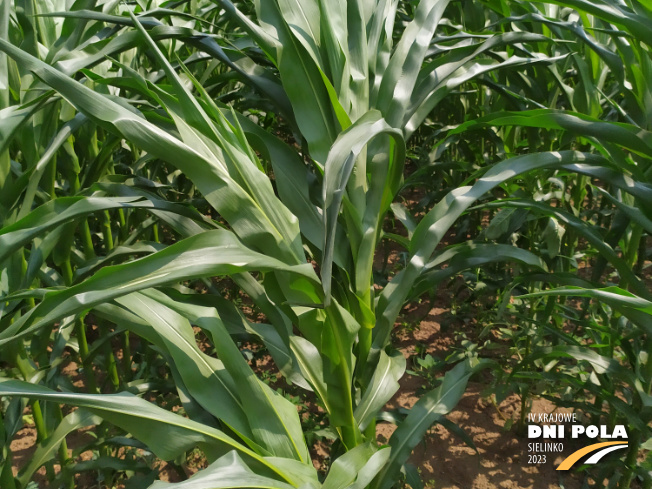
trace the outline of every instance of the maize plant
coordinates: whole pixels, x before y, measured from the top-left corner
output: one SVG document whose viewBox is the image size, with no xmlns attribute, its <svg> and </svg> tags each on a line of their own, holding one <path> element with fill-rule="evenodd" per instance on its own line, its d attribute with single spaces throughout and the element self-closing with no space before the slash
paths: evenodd
<svg viewBox="0 0 652 489">
<path fill-rule="evenodd" d="M 461 13 L 447 0 L 286 0 L 158 2 L 3 0 L 0 9 L 0 355 L 6 375 L 0 379 L 0 394 L 7 399 L 2 422 L 2 489 L 24 488 L 41 464 L 58 484 L 74 488 L 76 467 L 69 455 L 65 437 L 81 427 L 97 426 L 95 446 L 107 460 L 114 445 L 146 449 L 162 460 L 174 461 L 198 447 L 211 465 L 187 481 L 174 484 L 141 480 L 142 487 L 307 487 L 388 489 L 397 482 L 411 452 L 430 427 L 455 406 L 472 374 L 487 363 L 471 355 L 448 371 L 436 388 L 424 394 L 401 421 L 385 447 L 376 442 L 376 423 L 405 370 L 405 359 L 391 344 L 391 331 L 404 305 L 461 270 L 499 261 L 516 262 L 530 272 L 537 294 L 599 296 L 640 328 L 648 326 L 651 293 L 630 268 L 637 251 L 622 259 L 575 215 L 531 199 L 489 202 L 520 176 L 560 172 L 578 180 L 574 206 L 592 178 L 610 182 L 604 196 L 622 212 L 629 249 L 637 250 L 649 228 L 649 161 L 652 151 L 649 129 L 649 9 L 632 0 L 632 7 L 605 0 L 602 8 L 581 0 L 565 2 L 585 23 L 555 20 L 557 6 L 490 0 Z M 483 84 L 526 111 L 490 113 L 453 129 L 433 145 L 435 152 L 473 129 L 510 127 L 547 129 L 576 135 L 589 143 L 519 150 L 520 135 L 501 134 L 508 149 L 448 189 L 420 216 L 401 204 L 407 148 L 447 98 L 456 96 L 469 83 Z M 595 282 L 543 291 L 545 283 L 559 283 L 562 270 L 535 252 L 498 242 L 461 244 L 442 251 L 439 245 L 446 234 L 476 202 L 488 207 L 523 208 L 566 223 L 587 239 L 620 275 L 620 289 L 601 289 Z M 287 382 L 314 394 L 333 434 L 332 463 L 322 478 L 315 469 L 296 406 L 260 379 L 240 351 L 243 340 L 264 344 Z M 615 96 L 582 99 L 578 92 L 601 84 L 600 59 L 608 69 L 628 65 L 615 86 L 640 105 L 624 123 L 599 120 L 599 106 Z M 40 442 L 33 460 L 14 478 L 9 444 L 25 406 L 28 398 Z M 393 240 L 407 253 L 406 265 L 385 284 L 376 282 L 374 263 L 383 241 Z M 84 382 L 81 389 L 62 373 L 64 353 L 74 352 Z M 649 364 L 639 356 L 644 371 L 640 405 L 649 411 Z M 181 404 L 175 412 L 156 402 L 158 393 L 173 393 Z M 384 224 L 391 215 L 404 224 L 405 235 L 385 232 Z M 559 75 L 576 65 L 584 87 Z M 582 49 L 596 66 L 591 71 L 576 60 Z M 206 337 L 211 349 L 198 347 L 196 330 Z M 554 80 L 539 91 L 530 80 Z M 155 378 L 161 369 L 169 373 L 168 382 Z M 640 436 L 650 420 L 641 415 Z M 113 425 L 130 436 L 114 437 Z M 639 70 L 629 59 L 643 59 Z M 253 321 L 252 308 L 264 318 Z"/>
<path fill-rule="evenodd" d="M 483 237 L 508 243 L 515 239 L 517 245 L 538 255 L 551 273 L 524 271 L 505 288 L 498 323 L 506 309 L 514 309 L 520 323 L 514 350 L 519 361 L 506 367 L 502 382 L 510 383 L 521 396 L 520 424 L 525 425 L 529 397 L 537 391 L 560 406 L 567 406 L 585 414 L 593 423 L 622 424 L 630 427 L 628 455 L 595 472 L 594 480 L 609 479 L 610 487 L 629 487 L 637 476 L 645 488 L 651 485 L 649 460 L 642 464 L 639 457 L 640 443 L 650 438 L 651 415 L 649 397 L 652 387 L 649 330 L 650 289 L 644 278 L 648 255 L 649 217 L 650 127 L 649 84 L 637 73 L 650 73 L 649 35 L 652 25 L 649 8 L 635 2 L 618 6 L 602 1 L 599 7 L 576 1 L 575 10 L 560 11 L 555 4 L 542 9 L 524 5 L 510 19 L 527 32 L 555 31 L 555 39 L 573 40 L 583 27 L 584 49 L 552 67 L 511 99 L 520 111 L 496 111 L 457 126 L 435 145 L 439 154 L 467 131 L 486 131 L 509 152 L 516 152 L 519 145 L 527 145 L 528 151 L 563 150 L 571 144 L 604 157 L 607 165 L 599 169 L 588 167 L 540 172 L 524 184 L 511 184 L 512 199 L 487 202 L 475 209 L 499 210 L 483 232 Z M 580 275 L 576 259 L 592 253 L 595 257 L 590 273 Z M 505 303 L 512 296 L 518 296 L 519 308 Z M 450 275 L 456 271 L 433 270 L 431 275 Z M 581 297 L 581 308 L 571 302 Z M 555 82 L 544 83 L 543 76 L 548 76 Z"/>
</svg>

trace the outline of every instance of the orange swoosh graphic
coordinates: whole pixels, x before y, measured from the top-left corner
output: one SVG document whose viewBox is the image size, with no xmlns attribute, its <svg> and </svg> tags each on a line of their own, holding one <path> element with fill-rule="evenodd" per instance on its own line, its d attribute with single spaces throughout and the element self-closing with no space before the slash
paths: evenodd
<svg viewBox="0 0 652 489">
<path fill-rule="evenodd" d="M 626 442 L 620 441 L 614 441 L 612 442 L 604 442 L 591 445 L 578 450 L 570 455 L 560 464 L 556 470 L 567 470 L 571 468 L 578 460 L 587 454 L 597 450 L 604 447 L 620 444 L 626 444 Z"/>
</svg>

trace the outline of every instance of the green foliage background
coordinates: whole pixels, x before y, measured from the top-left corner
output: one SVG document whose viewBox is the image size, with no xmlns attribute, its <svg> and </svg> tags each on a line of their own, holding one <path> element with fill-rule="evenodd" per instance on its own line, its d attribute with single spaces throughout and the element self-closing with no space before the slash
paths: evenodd
<svg viewBox="0 0 652 489">
<path fill-rule="evenodd" d="M 498 400 L 513 392 L 521 398 L 521 430 L 532 398 L 542 396 L 576 410 L 595 423 L 628 425 L 628 453 L 587 474 L 615 488 L 652 487 L 648 449 L 652 416 L 651 302 L 648 237 L 652 230 L 652 62 L 652 9 L 638 0 L 580 0 L 525 2 L 513 0 L 190 0 L 186 1 L 6 0 L 0 4 L 0 390 L 0 487 L 24 489 L 42 464 L 53 486 L 75 487 L 80 471 L 95 470 L 100 485 L 142 487 L 388 488 L 405 481 L 414 488 L 421 485 L 407 458 L 429 428 L 456 406 L 470 377 L 482 369 L 489 390 Z M 407 366 L 391 337 L 404 305 L 433 297 L 458 276 L 485 307 L 477 320 L 477 341 L 442 364 L 424 360 L 431 386 L 409 412 L 391 416 L 384 410 Z M 318 473 L 309 450 L 314 431 L 300 417 L 293 401 L 308 394 L 324 411 L 325 427 L 320 433 L 331 445 L 330 467 Z M 40 442 L 32 461 L 14 478 L 10 445 L 28 402 Z M 197 449 L 210 465 L 187 482 L 164 484 L 141 456 L 144 452 L 178 467 Z M 273 388 L 245 356 L 253 343 L 270 354 L 291 396 Z M 79 462 L 67 451 L 66 436 L 85 426 L 94 426 L 94 463 Z M 375 423 L 391 419 L 399 425 L 386 446 L 377 444 Z M 78 363 L 84 387 L 75 386 L 62 369 L 71 359 Z M 509 354 L 489 361 L 487 353 L 497 340 Z M 382 264 L 388 246 L 401 251 L 399 262 Z"/>
</svg>

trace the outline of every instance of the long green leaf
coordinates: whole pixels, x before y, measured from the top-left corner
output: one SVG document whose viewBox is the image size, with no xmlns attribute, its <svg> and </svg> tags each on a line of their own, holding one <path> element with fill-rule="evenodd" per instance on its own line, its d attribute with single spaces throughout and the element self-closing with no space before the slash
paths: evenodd
<svg viewBox="0 0 652 489">
<path fill-rule="evenodd" d="M 163 409 L 138 397 L 128 393 L 95 395 L 89 394 L 57 392 L 42 386 L 14 380 L 0 379 L 0 396 L 16 396 L 68 404 L 85 408 L 109 422 L 129 432 L 148 446 L 150 450 L 163 460 L 171 460 L 191 449 L 199 445 L 204 449 L 211 461 L 235 449 L 249 463 L 255 468 L 265 474 L 287 480 L 286 476 L 266 460 L 217 429 L 198 423 Z"/>
<path fill-rule="evenodd" d="M 29 463 L 19 473 L 18 479 L 22 486 L 26 486 L 32 479 L 33 474 L 44 464 L 49 460 L 59 447 L 65 440 L 66 436 L 75 430 L 101 423 L 101 418 L 82 408 L 74 411 L 65 417 L 58 425 L 52 434 L 39 446 L 31 457 Z"/>
<path fill-rule="evenodd" d="M 406 362 L 401 352 L 395 351 L 390 355 L 386 354 L 383 350 L 380 355 L 380 358 L 370 382 L 360 402 L 356 407 L 354 415 L 359 424 L 360 429 L 364 430 L 370 422 L 374 420 L 378 412 L 391 398 L 396 393 L 400 387 L 398 383 L 405 371 Z"/>
<path fill-rule="evenodd" d="M 283 236 L 270 222 L 266 214 L 245 190 L 232 180 L 224 163 L 207 157 L 143 118 L 133 110 L 108 98 L 69 78 L 62 73 L 10 44 L 0 39 L 0 50 L 21 62 L 25 69 L 29 69 L 45 82 L 54 88 L 82 113 L 99 124 L 125 137 L 153 155 L 178 167 L 191 179 L 210 203 L 227 219 L 241 239 L 254 248 L 261 246 L 265 242 L 266 252 L 296 262 L 297 258 L 291 247 L 296 247 L 294 241 L 287 243 Z"/>
<path fill-rule="evenodd" d="M 323 188 L 325 240 L 321 271 L 326 305 L 330 302 L 332 269 L 337 223 L 347 184 L 355 166 L 356 161 L 368 143 L 374 138 L 380 135 L 386 135 L 392 137 L 395 142 L 395 154 L 387 157 L 393 159 L 394 165 L 401 166 L 405 152 L 405 147 L 401 132 L 391 128 L 377 111 L 370 111 L 358 120 L 349 128 L 340 135 L 330 151 L 326 162 Z M 374 222 L 363 228 L 362 221 L 359 227 L 367 233 L 372 233 L 375 239 L 378 215 L 375 215 Z M 358 259 L 362 263 L 369 263 L 369 257 L 365 256 Z M 370 268 L 365 274 L 355 273 L 363 278 L 369 277 Z M 364 284 L 360 286 L 368 288 L 369 284 Z M 384 189 L 380 188 L 381 196 Z"/>
<path fill-rule="evenodd" d="M 617 144 L 638 153 L 652 158 L 652 133 L 630 124 L 608 121 L 604 121 L 579 113 L 547 109 L 539 109 L 530 111 L 512 112 L 503 112 L 499 114 L 491 114 L 482 118 L 462 124 L 448 134 L 453 135 L 466 130 L 477 129 L 494 126 L 503 126 L 512 125 L 516 126 L 566 130 L 579 135 Z"/>
<path fill-rule="evenodd" d="M 225 368 L 223 362 L 208 355 L 201 351 L 196 342 L 195 335 L 190 323 L 164 305 L 140 293 L 136 292 L 116 299 L 118 303 L 137 316 L 131 321 L 120 320 L 115 323 L 132 331 L 166 351 L 174 362 L 175 366 L 189 393 L 205 410 L 223 421 L 238 434 L 250 438 L 254 438 L 238 391 L 237 384 Z"/>
<path fill-rule="evenodd" d="M 542 168 L 556 168 L 563 167 L 574 170 L 590 171 L 605 170 L 602 165 L 607 165 L 607 161 L 600 156 L 591 154 L 569 151 L 559 152 L 538 153 L 519 156 L 502 161 L 493 167 L 472 186 L 459 187 L 451 191 L 420 221 L 415 230 L 410 245 L 411 258 L 406 269 L 398 273 L 385 288 L 377 301 L 377 321 L 374 333 L 374 351 L 378 352 L 387 343 L 392 326 L 414 283 L 422 273 L 424 267 L 444 235 L 472 203 L 500 184 L 520 174 Z"/>
<path fill-rule="evenodd" d="M 90 278 L 78 285 L 59 291 L 54 291 L 46 295 L 43 301 L 28 314 L 0 333 L 0 344 L 14 340 L 66 316 L 84 311 L 96 305 L 138 290 L 185 280 L 218 275 L 230 275 L 250 270 L 265 271 L 272 270 L 287 271 L 302 277 L 315 287 L 319 284 L 310 264 L 290 266 L 264 255 L 249 250 L 230 232 L 225 229 L 205 232 L 181 241 L 153 255 L 128 263 L 104 268 Z"/>
<path fill-rule="evenodd" d="M 117 300 L 155 325 L 166 323 L 176 330 L 184 328 L 187 341 L 192 340 L 193 347 L 199 351 L 194 340 L 194 333 L 187 319 L 206 330 L 211 331 L 218 356 L 237 387 L 237 396 L 241 401 L 240 408 L 248 420 L 255 440 L 268 450 L 275 456 L 297 459 L 305 463 L 310 463 L 310 457 L 302 432 L 299 418 L 295 406 L 257 378 L 233 341 L 216 310 L 177 302 L 160 293 L 152 291 L 144 295 L 133 295 Z M 196 389 L 191 389 L 191 393 L 197 398 L 203 388 L 209 390 L 206 385 L 202 386 L 200 382 Z M 185 377 L 178 361 L 177 363 L 181 375 Z M 209 410 L 213 409 L 209 406 L 205 406 Z"/>
<path fill-rule="evenodd" d="M 467 382 L 474 370 L 470 363 L 466 361 L 457 365 L 445 375 L 440 386 L 424 395 L 414 406 L 406 418 L 398 427 L 391 437 L 389 443 L 391 450 L 391 455 L 385 466 L 375 479 L 372 488 L 377 489 L 387 489 L 391 487 L 401 467 L 407 460 L 412 450 L 435 421 L 452 410 L 464 393 Z"/>
<path fill-rule="evenodd" d="M 235 451 L 221 457 L 207 467 L 185 481 L 173 483 L 156 481 L 148 489 L 220 489 L 243 488 L 280 489 L 293 489 L 292 485 L 280 482 L 271 478 L 262 476 L 255 473 L 245 464 Z"/>
</svg>

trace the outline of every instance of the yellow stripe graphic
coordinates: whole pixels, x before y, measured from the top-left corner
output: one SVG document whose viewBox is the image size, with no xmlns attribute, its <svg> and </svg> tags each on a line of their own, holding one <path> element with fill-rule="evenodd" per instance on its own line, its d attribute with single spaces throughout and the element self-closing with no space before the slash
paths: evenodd
<svg viewBox="0 0 652 489">
<path fill-rule="evenodd" d="M 620 444 L 626 445 L 626 442 L 620 441 L 615 441 L 613 442 L 604 442 L 591 445 L 578 450 L 570 455 L 560 464 L 556 470 L 567 470 L 571 468 L 577 461 L 587 454 L 597 450 L 604 447 Z"/>
</svg>

